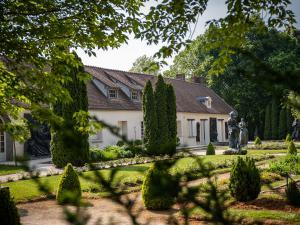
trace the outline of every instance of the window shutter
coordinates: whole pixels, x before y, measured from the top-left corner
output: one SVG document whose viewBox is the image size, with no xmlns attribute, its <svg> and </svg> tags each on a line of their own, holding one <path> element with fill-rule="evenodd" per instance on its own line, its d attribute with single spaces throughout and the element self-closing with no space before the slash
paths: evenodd
<svg viewBox="0 0 300 225">
<path fill-rule="evenodd" d="M 196 122 L 194 119 L 192 122 L 193 133 L 193 137 L 197 136 L 196 135 Z"/>
</svg>

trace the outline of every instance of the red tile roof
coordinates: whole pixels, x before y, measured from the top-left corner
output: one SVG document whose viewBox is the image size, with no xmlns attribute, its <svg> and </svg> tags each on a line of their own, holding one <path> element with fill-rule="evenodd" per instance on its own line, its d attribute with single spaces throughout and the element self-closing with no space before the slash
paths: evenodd
<svg viewBox="0 0 300 225">
<path fill-rule="evenodd" d="M 227 114 L 234 109 L 229 105 L 211 89 L 200 83 L 195 83 L 179 79 L 164 78 L 167 83 L 171 83 L 174 88 L 176 96 L 176 104 L 178 112 L 205 113 L 216 114 Z M 95 78 L 101 81 L 109 87 L 115 88 L 119 85 L 112 80 L 117 80 L 132 89 L 136 90 L 140 90 L 149 79 L 154 86 L 157 78 L 156 76 L 138 73 L 127 72 L 118 70 L 106 69 L 97 67 L 85 66 L 86 72 L 90 73 Z M 87 86 L 89 103 L 89 109 L 110 110 L 141 110 L 141 101 L 139 102 L 133 101 L 129 98 L 119 89 L 119 94 L 118 99 L 109 99 L 102 94 L 92 82 L 89 82 Z M 207 108 L 204 104 L 197 101 L 197 97 L 206 97 L 208 96 L 212 98 L 211 108 Z"/>
</svg>

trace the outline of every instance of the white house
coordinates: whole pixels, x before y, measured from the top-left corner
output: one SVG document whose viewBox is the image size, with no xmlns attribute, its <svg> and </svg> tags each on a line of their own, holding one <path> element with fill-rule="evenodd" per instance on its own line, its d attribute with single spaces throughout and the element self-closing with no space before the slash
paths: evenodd
<svg viewBox="0 0 300 225">
<path fill-rule="evenodd" d="M 122 71 L 89 66 L 85 66 L 85 71 L 92 75 L 92 79 L 87 85 L 89 108 L 89 112 L 93 115 L 109 124 L 119 127 L 122 135 L 126 135 L 129 140 L 143 139 L 143 130 L 142 95 L 142 91 L 145 84 L 149 79 L 154 86 L 157 78 L 158 77 L 150 75 Z M 210 141 L 217 142 L 226 142 L 228 138 L 227 123 L 228 113 L 234 109 L 212 90 L 200 82 L 200 79 L 193 79 L 193 82 L 186 81 L 184 75 L 179 75 L 174 79 L 165 77 L 165 81 L 172 84 L 174 88 L 176 97 L 177 117 L 177 132 L 181 146 L 188 146 L 207 145 Z M 103 147 L 117 143 L 118 138 L 110 133 L 107 129 L 103 129 L 98 133 L 90 137 L 90 144 L 96 146 Z M 0 161 L 11 160 L 13 156 L 13 144 L 8 134 L 2 132 L 0 135 Z M 24 144 L 16 143 L 16 155 L 24 155 Z M 5 118 L 1 118 L 0 123 L 5 123 Z"/>
</svg>

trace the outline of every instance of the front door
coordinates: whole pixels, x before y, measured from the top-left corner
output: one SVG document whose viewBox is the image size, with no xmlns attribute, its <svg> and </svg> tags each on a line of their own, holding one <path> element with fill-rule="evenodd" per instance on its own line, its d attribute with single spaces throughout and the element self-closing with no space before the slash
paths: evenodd
<svg viewBox="0 0 300 225">
<path fill-rule="evenodd" d="M 210 140 L 211 142 L 215 142 L 219 141 L 217 140 L 218 136 L 217 127 L 217 119 L 215 118 L 210 118 Z"/>
<path fill-rule="evenodd" d="M 4 161 L 6 160 L 6 156 L 5 141 L 5 135 L 4 131 L 0 131 L 0 161 Z M 3 121 L 0 117 L 0 127 L 2 127 L 3 123 Z"/>
<path fill-rule="evenodd" d="M 200 144 L 200 124 L 198 121 L 196 124 L 196 143 L 199 144 Z"/>
</svg>

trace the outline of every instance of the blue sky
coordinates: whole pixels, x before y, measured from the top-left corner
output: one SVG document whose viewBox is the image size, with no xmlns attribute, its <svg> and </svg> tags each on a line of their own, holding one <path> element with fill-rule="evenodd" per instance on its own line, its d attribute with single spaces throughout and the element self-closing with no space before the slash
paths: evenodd
<svg viewBox="0 0 300 225">
<path fill-rule="evenodd" d="M 147 56 L 151 56 L 162 46 L 158 45 L 146 45 L 145 41 L 142 41 L 131 38 L 128 43 L 123 45 L 117 49 L 109 49 L 105 51 L 101 50 L 95 51 L 97 55 L 96 57 L 90 57 L 81 50 L 78 50 L 77 52 L 85 65 L 90 65 L 107 68 L 113 69 L 124 70 L 126 71 L 130 69 L 134 61 L 140 56 L 146 54 Z M 210 0 L 207 8 L 204 14 L 200 16 L 194 33 L 193 38 L 197 37 L 200 34 L 204 33 L 205 29 L 205 23 L 209 20 L 213 19 L 217 19 L 226 15 L 226 11 L 225 0 Z M 292 4 L 290 7 L 294 12 L 296 16 L 297 22 L 297 28 L 300 29 L 300 0 L 292 0 Z M 166 60 L 170 65 L 172 63 L 173 57 Z M 166 66 L 163 70 L 167 69 Z"/>
</svg>

